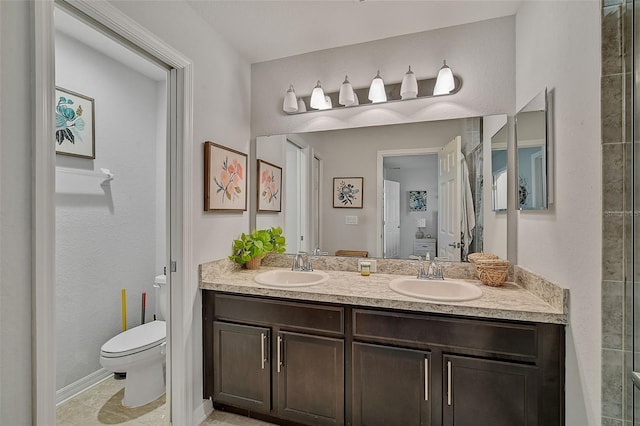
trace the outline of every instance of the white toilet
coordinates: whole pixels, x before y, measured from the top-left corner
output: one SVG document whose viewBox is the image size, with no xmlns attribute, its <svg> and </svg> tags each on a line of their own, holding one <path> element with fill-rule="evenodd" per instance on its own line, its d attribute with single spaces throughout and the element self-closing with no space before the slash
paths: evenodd
<svg viewBox="0 0 640 426">
<path fill-rule="evenodd" d="M 164 369 L 166 356 L 166 325 L 164 319 L 166 315 L 167 288 L 165 275 L 160 275 L 155 278 L 155 285 L 158 289 L 157 293 L 159 309 L 162 320 L 160 319 L 131 328 L 113 337 L 102 346 L 100 354 L 100 363 L 107 370 L 113 372 L 126 373 L 124 398 L 122 404 L 129 407 L 137 407 L 150 403 L 165 393 L 165 373 Z"/>
</svg>

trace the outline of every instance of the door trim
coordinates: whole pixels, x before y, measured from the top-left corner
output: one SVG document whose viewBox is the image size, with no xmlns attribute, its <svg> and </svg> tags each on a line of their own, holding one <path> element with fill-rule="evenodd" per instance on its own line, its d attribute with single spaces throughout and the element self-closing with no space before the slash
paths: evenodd
<svg viewBox="0 0 640 426">
<path fill-rule="evenodd" d="M 168 349 L 167 358 L 167 402 L 172 422 L 178 424 L 192 424 L 194 395 L 190 380 L 193 373 L 193 345 L 188 343 L 193 313 L 189 296 L 197 291 L 198 285 L 191 249 L 192 221 L 192 178 L 193 76 L 192 61 L 168 45 L 113 6 L 107 3 L 87 0 L 58 0 L 61 5 L 76 9 L 177 71 L 176 87 L 169 88 L 175 93 L 175 117 L 169 117 L 169 122 L 176 126 L 168 132 L 171 152 L 168 174 L 173 197 L 170 201 L 171 232 L 169 251 L 178 265 L 177 272 L 170 273 L 170 326 L 167 332 Z M 56 129 L 50 109 L 54 101 L 55 80 L 53 0 L 33 1 L 35 91 L 33 100 L 35 121 L 33 152 L 32 269 L 32 364 L 33 424 L 55 424 L 55 401 L 56 371 L 55 352 L 55 254 L 55 148 L 50 139 Z"/>
<path fill-rule="evenodd" d="M 383 180 L 383 161 L 385 157 L 400 156 L 421 155 L 436 154 L 440 151 L 441 147 L 432 147 L 428 148 L 403 149 L 387 150 L 381 150 L 377 152 L 377 173 L 376 177 L 377 181 L 376 199 L 377 197 L 376 228 L 377 233 L 376 236 L 376 257 L 383 258 L 383 229 L 382 225 L 383 217 L 383 195 L 384 189 Z"/>
</svg>

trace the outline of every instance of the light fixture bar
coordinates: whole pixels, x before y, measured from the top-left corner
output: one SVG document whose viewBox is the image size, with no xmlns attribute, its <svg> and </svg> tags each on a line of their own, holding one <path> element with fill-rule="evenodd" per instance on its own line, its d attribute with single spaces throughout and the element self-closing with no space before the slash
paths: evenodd
<svg viewBox="0 0 640 426">
<path fill-rule="evenodd" d="M 416 98 L 402 99 L 400 94 L 401 86 L 401 82 L 393 83 L 384 83 L 388 97 L 386 102 L 373 103 L 368 99 L 369 91 L 369 87 L 353 88 L 355 96 L 359 99 L 360 104 L 348 106 L 347 108 L 354 108 L 369 105 L 380 105 L 391 102 L 407 102 L 415 99 L 432 98 L 436 97 L 441 98 L 449 96 L 458 92 L 462 86 L 462 81 L 458 76 L 454 75 L 455 88 L 447 94 L 443 95 L 434 96 L 433 92 L 436 82 L 437 77 L 425 79 L 417 80 L 418 90 L 418 94 Z M 332 92 L 324 92 L 324 95 L 330 97 L 333 106 L 331 110 L 341 109 L 346 107 L 339 103 L 339 90 Z M 298 97 L 307 105 L 310 105 L 310 95 Z M 308 109 L 306 113 L 320 111 L 313 109 Z M 305 112 L 300 110 L 292 115 Z M 326 111 L 329 109 L 319 110 Z"/>
</svg>

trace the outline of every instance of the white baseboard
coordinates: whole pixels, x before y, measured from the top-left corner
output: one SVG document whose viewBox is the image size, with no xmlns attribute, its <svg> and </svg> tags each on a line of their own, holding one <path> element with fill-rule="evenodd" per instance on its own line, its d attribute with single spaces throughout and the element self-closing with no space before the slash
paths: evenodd
<svg viewBox="0 0 640 426">
<path fill-rule="evenodd" d="M 213 411 L 213 407 L 212 402 L 209 398 L 205 400 L 202 400 L 202 404 L 194 410 L 193 415 L 194 425 L 200 425 Z"/>
<path fill-rule="evenodd" d="M 113 374 L 102 367 L 101 369 L 82 378 L 73 383 L 72 383 L 57 391 L 56 392 L 56 405 L 59 405 L 65 402 L 71 398 L 103 381 Z"/>
</svg>

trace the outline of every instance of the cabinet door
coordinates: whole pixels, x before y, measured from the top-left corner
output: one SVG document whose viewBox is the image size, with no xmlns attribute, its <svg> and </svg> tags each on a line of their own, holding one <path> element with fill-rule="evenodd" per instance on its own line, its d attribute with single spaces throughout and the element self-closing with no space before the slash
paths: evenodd
<svg viewBox="0 0 640 426">
<path fill-rule="evenodd" d="M 430 356 L 428 352 L 385 346 L 360 343 L 353 343 L 353 425 L 379 426 L 400 425 L 430 425 L 430 401 L 431 397 L 430 370 Z"/>
<path fill-rule="evenodd" d="M 271 408 L 271 383 L 269 355 L 270 341 L 270 330 L 266 328 L 225 323 L 215 321 L 214 328 L 214 400 L 254 411 L 268 413 Z"/>
<path fill-rule="evenodd" d="M 277 336 L 276 349 L 277 365 L 276 370 L 278 386 L 278 413 L 280 417 L 306 424 L 317 425 L 339 425 L 344 424 L 344 340 L 286 332 L 280 332 Z"/>
<path fill-rule="evenodd" d="M 443 408 L 444 425 L 466 426 L 484 424 L 494 426 L 502 426 L 537 425 L 538 393 L 536 367 L 506 362 L 494 361 L 449 355 L 443 357 L 443 379 L 444 383 Z"/>
</svg>

